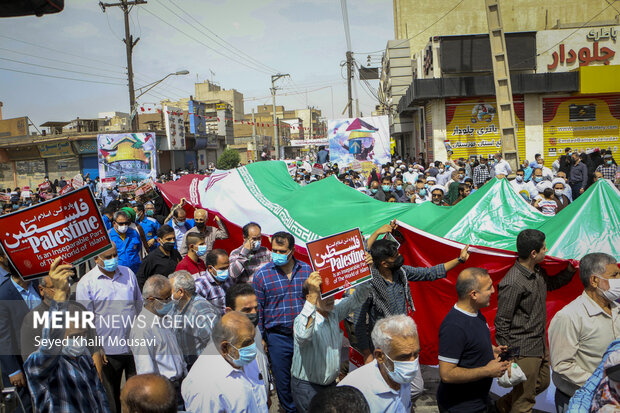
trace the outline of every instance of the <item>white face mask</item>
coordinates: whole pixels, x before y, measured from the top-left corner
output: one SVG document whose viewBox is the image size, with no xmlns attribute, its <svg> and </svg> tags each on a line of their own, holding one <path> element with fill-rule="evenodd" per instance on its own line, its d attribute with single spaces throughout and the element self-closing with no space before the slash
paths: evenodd
<svg viewBox="0 0 620 413">
<path fill-rule="evenodd" d="M 118 225 L 117 223 L 117 231 L 121 234 L 122 234 L 126 233 L 128 229 L 128 225 Z"/>
<path fill-rule="evenodd" d="M 620 279 L 606 279 L 609 283 L 609 290 L 603 290 L 599 287 L 596 288 L 603 294 L 603 296 L 607 299 L 612 302 L 618 300 L 620 297 Z M 601 279 L 605 279 L 600 276 L 596 276 Z"/>
<path fill-rule="evenodd" d="M 554 189 L 555 194 L 557 197 L 561 197 L 563 194 L 563 190 L 556 189 L 555 191 Z"/>
<path fill-rule="evenodd" d="M 519 175 L 516 175 L 515 180 L 516 178 L 516 182 L 521 183 L 523 180 L 523 176 Z"/>
</svg>

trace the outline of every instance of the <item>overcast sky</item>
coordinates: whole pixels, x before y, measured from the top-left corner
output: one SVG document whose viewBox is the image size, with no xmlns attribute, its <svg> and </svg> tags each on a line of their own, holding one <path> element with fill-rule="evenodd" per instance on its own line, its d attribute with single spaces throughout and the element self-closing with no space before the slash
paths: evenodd
<svg viewBox="0 0 620 413">
<path fill-rule="evenodd" d="M 322 110 L 323 116 L 339 118 L 346 104 L 346 82 L 340 65 L 347 49 L 339 0 L 291 0 L 281 1 L 259 0 L 148 0 L 148 4 L 137 6 L 132 11 L 131 30 L 140 40 L 135 48 L 133 61 L 137 87 L 159 79 L 171 72 L 187 69 L 190 75 L 170 78 L 139 100 L 142 104 L 157 103 L 163 98 L 175 99 L 193 94 L 195 80 L 212 79 L 226 89 L 235 88 L 244 94 L 246 114 L 259 104 L 270 104 L 270 76 L 274 69 L 292 77 L 278 82 L 283 88 L 277 94 L 310 92 L 278 97 L 278 103 L 292 109 L 314 106 Z M 0 28 L 0 68 L 56 76 L 111 83 L 90 83 L 0 70 L 0 99 L 3 103 L 4 118 L 28 115 L 37 126 L 48 120 L 69 120 L 78 117 L 96 117 L 99 111 L 128 111 L 128 93 L 126 84 L 123 16 L 119 7 L 108 8 L 104 14 L 95 0 L 65 0 L 65 10 L 58 14 L 44 16 L 3 19 Z M 348 7 L 353 52 L 379 51 L 394 37 L 392 0 L 349 0 Z M 377 103 L 362 86 L 357 85 L 361 111 L 367 116 Z M 356 56 L 362 64 L 366 65 L 366 52 Z M 234 46 L 225 44 L 206 28 Z M 379 82 L 375 80 L 370 82 L 375 90 Z M 197 39 L 192 40 L 174 27 Z M 221 55 L 232 56 L 237 62 Z M 374 54 L 378 64 L 380 54 Z M 55 70 L 34 64 L 61 69 Z"/>
</svg>

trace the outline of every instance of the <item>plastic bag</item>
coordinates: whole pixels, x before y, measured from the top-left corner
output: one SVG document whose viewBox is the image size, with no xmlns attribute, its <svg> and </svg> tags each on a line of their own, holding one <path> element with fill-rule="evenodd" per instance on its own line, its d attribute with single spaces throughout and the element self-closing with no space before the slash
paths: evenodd
<svg viewBox="0 0 620 413">
<path fill-rule="evenodd" d="M 498 384 L 502 387 L 509 388 L 519 384 L 526 381 L 527 378 L 517 363 L 513 362 L 511 366 L 511 374 L 509 378 L 507 370 L 498 380 Z"/>
</svg>

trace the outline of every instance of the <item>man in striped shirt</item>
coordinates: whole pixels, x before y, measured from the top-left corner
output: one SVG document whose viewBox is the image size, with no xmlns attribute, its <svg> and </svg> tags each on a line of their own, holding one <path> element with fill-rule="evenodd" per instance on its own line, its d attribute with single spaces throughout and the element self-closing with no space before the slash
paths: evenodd
<svg viewBox="0 0 620 413">
<path fill-rule="evenodd" d="M 294 349 L 293 328 L 294 319 L 301 311 L 305 300 L 302 289 L 312 270 L 308 264 L 297 260 L 293 257 L 295 245 L 295 240 L 292 234 L 285 232 L 276 232 L 272 238 L 272 260 L 260 269 L 254 276 L 253 283 L 257 296 L 259 308 L 259 322 L 258 326 L 267 344 L 269 354 L 278 355 L 271 358 L 273 374 L 280 404 L 287 413 L 295 413 L 296 409 L 291 392 L 291 368 Z"/>
</svg>

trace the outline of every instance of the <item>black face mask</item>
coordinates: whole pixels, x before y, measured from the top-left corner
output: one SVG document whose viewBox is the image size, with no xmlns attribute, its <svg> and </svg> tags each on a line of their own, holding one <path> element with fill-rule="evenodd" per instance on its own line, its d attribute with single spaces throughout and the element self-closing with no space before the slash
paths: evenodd
<svg viewBox="0 0 620 413">
<path fill-rule="evenodd" d="M 245 314 L 256 328 L 257 324 L 258 326 L 259 316 L 258 318 L 258 313 L 247 313 Z"/>
<path fill-rule="evenodd" d="M 395 271 L 401 268 L 404 263 L 404 257 L 401 255 L 399 255 L 399 256 L 394 262 L 391 267 L 392 270 Z"/>
<path fill-rule="evenodd" d="M 165 251 L 170 252 L 175 249 L 175 243 L 173 242 L 166 242 L 162 244 L 162 247 Z"/>
<path fill-rule="evenodd" d="M 204 223 L 206 222 L 196 222 L 195 224 L 196 228 L 200 230 L 204 229 L 206 224 Z"/>
</svg>

